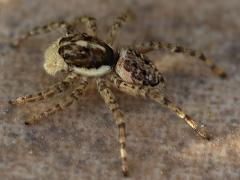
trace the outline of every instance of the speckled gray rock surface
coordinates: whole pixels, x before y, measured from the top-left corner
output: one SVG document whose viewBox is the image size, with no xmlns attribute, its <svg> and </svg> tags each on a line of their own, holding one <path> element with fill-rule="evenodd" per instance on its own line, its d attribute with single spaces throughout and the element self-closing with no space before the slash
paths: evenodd
<svg viewBox="0 0 240 180">
<path fill-rule="evenodd" d="M 203 64 L 185 56 L 162 53 L 153 53 L 149 55 L 164 74 L 168 81 L 168 94 L 192 116 L 198 121 L 206 125 L 215 137 L 212 141 L 208 142 L 197 137 L 189 127 L 171 112 L 155 103 L 131 97 L 115 91 L 127 120 L 127 148 L 129 156 L 130 174 L 130 179 L 240 179 L 240 49 L 240 0 L 206 0 L 198 1 L 190 0 L 182 1 L 174 0 L 170 1 L 158 0 L 123 1 L 83 0 L 50 0 L 46 1 L 36 0 L 0 0 L 0 179 L 6 180 L 23 179 L 122 179 L 121 168 L 117 139 L 117 130 L 113 120 L 94 87 L 77 103 L 68 110 L 57 114 L 32 127 L 26 127 L 23 122 L 26 114 L 42 110 L 63 97 L 62 95 L 53 100 L 32 104 L 25 107 L 15 108 L 10 107 L 7 103 L 9 99 L 40 90 L 57 81 L 60 77 L 55 78 L 47 76 L 42 67 L 44 49 L 55 39 L 60 36 L 61 32 L 52 33 L 31 38 L 17 51 L 10 48 L 9 43 L 31 27 L 44 24 L 51 20 L 64 18 L 70 19 L 78 15 L 88 14 L 96 17 L 99 21 L 99 36 L 104 37 L 113 19 L 126 8 L 132 7 L 137 17 L 121 31 L 116 43 L 125 45 L 152 39 L 174 42 L 203 51 L 229 73 L 229 79 L 221 80 L 211 74 L 209 70 Z"/>
</svg>

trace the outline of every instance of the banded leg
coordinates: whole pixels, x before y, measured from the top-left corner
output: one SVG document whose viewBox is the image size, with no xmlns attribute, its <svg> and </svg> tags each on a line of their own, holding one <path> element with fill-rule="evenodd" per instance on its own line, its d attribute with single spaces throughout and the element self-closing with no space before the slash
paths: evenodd
<svg viewBox="0 0 240 180">
<path fill-rule="evenodd" d="M 112 84 L 118 89 L 128 94 L 135 96 L 141 96 L 152 100 L 157 102 L 166 107 L 172 111 L 176 113 L 176 115 L 182 119 L 192 128 L 193 128 L 196 133 L 203 138 L 209 140 L 211 139 L 211 136 L 194 120 L 188 115 L 179 107 L 172 102 L 164 95 L 163 95 L 159 89 L 147 87 L 148 86 L 143 86 L 135 85 L 127 83 L 122 80 L 116 75 L 113 75 L 111 79 Z"/>
<path fill-rule="evenodd" d="M 118 17 L 117 18 L 114 22 L 112 26 L 108 35 L 107 42 L 110 45 L 112 45 L 114 40 L 116 36 L 116 35 L 120 29 L 129 18 L 133 16 L 132 12 L 130 10 L 126 10 L 123 14 Z"/>
<path fill-rule="evenodd" d="M 47 89 L 40 92 L 36 94 L 32 95 L 28 95 L 20 97 L 14 100 L 10 100 L 9 103 L 15 105 L 20 105 L 32 102 L 40 101 L 41 100 L 52 97 L 58 93 L 60 93 L 68 89 L 72 84 L 75 80 L 79 78 L 79 76 L 75 74 L 69 74 L 64 80 L 60 82 L 55 84 Z"/>
<path fill-rule="evenodd" d="M 43 26 L 36 27 L 29 31 L 25 34 L 20 37 L 17 41 L 13 43 L 13 46 L 18 48 L 22 42 L 29 38 L 29 37 L 41 34 L 47 33 L 55 30 L 59 28 L 66 28 L 68 27 L 68 23 L 64 21 L 55 21 L 51 22 Z"/>
<path fill-rule="evenodd" d="M 31 118 L 26 120 L 25 123 L 27 125 L 33 124 L 36 123 L 42 119 L 47 118 L 47 117 L 56 113 L 59 111 L 65 110 L 68 107 L 73 104 L 74 101 L 79 99 L 80 95 L 81 97 L 83 93 L 87 86 L 88 85 L 87 80 L 83 79 L 81 79 L 79 86 L 72 92 L 70 96 L 65 99 L 65 100 L 60 103 L 56 104 L 55 106 L 51 107 L 43 112 L 37 115 L 32 116 Z"/>
<path fill-rule="evenodd" d="M 82 17 L 77 17 L 71 22 L 70 23 L 71 26 L 74 27 L 80 24 L 81 23 L 85 24 L 86 26 L 87 33 L 90 35 L 95 36 L 97 35 L 97 26 L 96 19 L 92 17 L 88 16 L 80 16 Z"/>
<path fill-rule="evenodd" d="M 116 125 L 118 126 L 119 136 L 120 151 L 120 155 L 122 163 L 122 171 L 125 177 L 126 176 L 128 175 L 127 152 L 126 151 L 126 127 L 124 118 L 123 114 L 120 110 L 113 93 L 112 92 L 107 86 L 104 80 L 100 79 L 98 79 L 97 82 L 98 90 L 104 101 L 107 106 L 112 113 L 114 118 L 116 121 Z"/>
<path fill-rule="evenodd" d="M 65 21 L 54 21 L 47 24 L 43 26 L 37 27 L 36 27 L 25 34 L 16 41 L 12 46 L 19 47 L 21 43 L 30 37 L 33 36 L 41 34 L 50 32 L 55 30 L 59 28 L 66 28 L 68 34 L 71 33 L 72 29 L 74 26 L 80 24 L 78 23 L 83 23 L 86 25 L 87 29 L 91 35 L 95 36 L 96 34 L 96 22 L 95 18 L 90 17 L 86 16 L 81 16 L 83 17 L 78 17 L 73 20 L 73 21 L 69 23 Z"/>
<path fill-rule="evenodd" d="M 206 64 L 211 70 L 213 73 L 214 74 L 222 78 L 224 78 L 227 76 L 226 72 L 215 64 L 212 60 L 207 58 L 204 54 L 195 50 L 186 48 L 179 45 L 171 44 L 172 43 L 158 42 L 150 42 L 140 45 L 143 47 L 138 48 L 138 51 L 142 53 L 145 53 L 149 52 L 153 50 L 158 50 L 163 49 L 172 52 L 176 53 L 180 53 L 188 55 L 196 58 L 200 60 Z"/>
</svg>

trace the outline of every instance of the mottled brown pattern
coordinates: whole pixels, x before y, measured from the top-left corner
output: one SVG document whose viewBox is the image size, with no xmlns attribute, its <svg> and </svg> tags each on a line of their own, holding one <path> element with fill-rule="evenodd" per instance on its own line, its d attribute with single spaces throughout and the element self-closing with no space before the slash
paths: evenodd
<svg viewBox="0 0 240 180">
<path fill-rule="evenodd" d="M 132 50 L 127 50 L 126 55 L 123 57 L 119 57 L 124 59 L 124 66 L 125 70 L 131 73 L 132 79 L 132 80 L 134 83 L 148 86 L 155 86 L 160 84 L 161 83 L 163 85 L 165 81 L 164 80 L 163 76 L 157 69 L 155 65 L 151 62 L 147 56 L 141 54 L 136 51 Z"/>
<path fill-rule="evenodd" d="M 17 162 L 21 162 L 22 159 L 24 163 L 27 162 L 29 166 L 29 157 L 32 157 L 33 163 L 37 167 L 33 167 L 34 171 L 31 172 L 31 168 L 27 167 L 25 172 L 24 179 L 30 179 L 39 178 L 35 173 L 42 172 L 46 175 L 46 169 L 50 168 L 56 168 L 57 175 L 51 175 L 51 178 L 40 178 L 41 179 L 53 179 L 57 177 L 61 179 L 92 179 L 94 175 L 95 177 L 105 179 L 113 178 L 119 179 L 115 173 L 110 173 L 112 176 L 105 176 L 116 169 L 110 165 L 115 164 L 115 160 L 109 158 L 104 162 L 97 163 L 98 158 L 92 158 L 92 153 L 89 158 L 85 156 L 91 151 L 88 152 L 87 146 L 91 146 L 91 150 L 98 152 L 101 150 L 97 144 L 101 142 L 105 143 L 110 134 L 108 134 L 110 128 L 94 128 L 90 124 L 86 124 L 89 128 L 85 130 L 85 128 L 79 129 L 83 124 L 86 116 L 82 117 L 82 113 L 81 112 L 76 115 L 79 119 L 73 124 L 70 118 L 66 121 L 62 122 L 58 122 L 57 129 L 55 126 L 49 130 L 43 132 L 41 136 L 34 137 L 33 134 L 35 134 L 34 130 L 41 129 L 41 126 L 36 126 L 32 133 L 25 133 L 27 131 L 26 128 L 21 128 L 24 130 L 20 131 L 24 133 L 23 137 L 18 138 L 13 136 L 19 144 L 13 144 L 17 142 L 11 141 L 12 139 L 5 144 L 3 142 L 3 147 L 6 154 L 6 150 L 13 150 L 13 154 L 18 154 L 19 156 L 26 157 L 27 160 L 24 161 L 23 158 L 16 160 Z M 136 163 L 129 166 L 132 166 L 131 171 L 135 175 L 131 176 L 135 179 L 140 179 L 139 177 L 146 179 L 153 179 L 151 176 L 158 177 L 154 179 L 158 179 L 165 175 L 169 178 L 166 179 L 190 179 L 188 178 L 179 178 L 178 173 L 175 169 L 179 170 L 179 168 L 184 167 L 183 171 L 184 173 L 189 172 L 187 168 L 191 168 L 190 164 L 185 165 L 182 158 L 185 150 L 185 154 L 189 155 L 185 148 L 181 148 L 186 145 L 182 141 L 188 140 L 185 135 L 181 127 L 180 129 L 181 133 L 176 132 L 178 128 L 172 128 L 172 130 L 166 130 L 164 126 L 159 126 L 159 130 L 156 125 L 163 125 L 161 124 L 154 124 L 170 119 L 161 114 L 156 115 L 158 111 L 158 108 L 154 113 L 153 106 L 150 108 L 144 108 L 143 106 L 144 111 L 152 111 L 153 117 L 151 122 L 149 117 L 144 118 L 145 113 L 141 114 L 138 118 L 134 118 L 139 115 L 136 113 L 131 117 L 136 119 L 136 121 L 130 121 L 128 125 L 135 129 L 137 133 L 141 133 L 138 137 L 144 141 L 141 143 L 137 142 L 136 144 L 141 144 L 140 150 L 140 154 L 137 158 L 133 157 L 131 160 L 131 163 L 135 161 L 134 158 L 140 161 Z M 180 118 L 186 121 L 202 138 L 209 139 L 208 135 L 204 129 L 200 129 L 199 125 L 179 107 L 177 106 L 165 96 L 162 92 L 160 88 L 155 86 L 156 83 L 159 82 L 156 78 L 150 78 L 149 74 L 143 71 L 142 66 L 148 68 L 150 62 L 145 56 L 140 53 L 133 54 L 132 59 L 139 59 L 139 70 L 141 73 L 137 72 L 137 77 L 133 78 L 143 83 L 139 85 L 136 80 L 133 84 L 127 82 L 124 78 L 117 80 L 115 79 L 119 78 L 115 71 L 117 70 L 112 67 L 112 72 L 101 77 L 105 82 L 101 84 L 100 75 L 96 73 L 96 71 L 92 70 L 93 74 L 98 82 L 99 92 L 108 106 L 114 117 L 117 126 L 119 130 L 119 134 L 120 154 L 122 162 L 122 171 L 125 176 L 128 174 L 127 154 L 125 149 L 126 147 L 125 142 L 126 142 L 125 138 L 126 134 L 125 129 L 125 122 L 123 118 L 123 113 L 120 112 L 117 102 L 114 97 L 108 85 L 109 84 L 126 93 L 131 95 L 144 97 L 152 100 L 163 105 L 172 111 Z M 65 109 L 71 105 L 74 101 L 79 99 L 87 85 L 88 80 L 83 79 L 77 82 L 79 86 L 75 87 L 70 95 L 66 97 L 61 97 L 63 101 L 52 106 L 46 110 L 42 111 L 39 109 L 37 109 L 37 115 L 32 117 L 27 123 L 34 123 L 43 118 L 45 118 L 57 112 Z M 14 175 L 19 176 L 16 178 L 11 179 L 19 179 L 25 170 L 21 163 L 15 165 L 15 158 L 5 156 L 1 156 L 4 157 L 0 159 L 0 167 L 8 172 L 15 168 Z M 74 56 L 79 55 L 79 50 L 81 53 L 83 47 L 87 48 L 89 47 L 85 45 L 81 45 L 80 51 L 76 42 L 72 44 L 68 41 L 75 41 L 71 39 L 74 34 L 69 34 L 67 30 L 67 35 L 65 39 L 62 39 L 61 43 L 63 43 L 62 46 L 65 46 L 65 50 L 61 49 L 62 53 L 71 51 L 67 56 Z M 107 39 L 110 39 L 110 47 L 118 29 L 126 19 L 125 14 L 120 16 L 110 29 L 110 34 Z M 83 22 L 86 20 L 88 29 L 91 28 L 92 34 L 88 34 L 91 36 L 86 36 L 85 42 L 93 42 L 95 34 L 97 30 L 94 18 L 88 18 L 80 21 Z M 167 43 L 165 47 L 163 43 L 159 47 L 167 49 L 173 52 L 179 52 L 184 51 L 182 47 Z M 40 32 L 50 32 L 46 29 L 52 30 L 53 24 L 49 24 L 49 26 L 43 26 L 42 28 L 38 28 L 31 32 L 37 32 L 36 34 L 40 34 Z M 200 56 L 202 55 L 192 51 L 189 53 L 201 59 L 205 62 L 211 67 L 211 61 Z M 110 53 L 107 53 L 106 54 L 111 61 L 107 63 L 108 65 L 115 62 L 118 59 L 114 59 L 114 57 L 118 57 L 116 50 L 116 56 Z M 99 121 L 94 115 L 94 121 L 102 125 L 104 121 L 108 121 L 107 116 L 100 116 Z M 135 152 L 137 151 L 134 145 L 135 137 L 130 138 L 132 147 L 133 147 L 130 152 Z M 87 107 L 89 102 L 85 99 L 86 101 L 82 102 L 77 108 L 83 108 Z M 60 133 L 58 127 L 65 123 L 71 124 L 70 128 L 66 128 L 64 125 L 60 131 L 65 131 Z M 151 131 L 143 130 L 142 125 L 149 125 L 152 129 Z M 52 139 L 52 141 L 48 142 L 47 140 L 45 144 L 44 138 L 51 138 L 52 136 L 56 136 L 56 139 Z M 147 158 L 152 157 L 152 160 L 156 159 L 153 164 L 149 167 L 149 162 Z M 164 138 L 168 140 L 173 140 L 174 144 L 170 144 L 167 148 L 167 142 L 164 141 Z M 156 146 L 150 149 L 149 142 L 152 142 L 153 144 L 157 144 L 161 143 L 160 146 Z M 139 113 L 143 111 L 141 109 L 142 105 L 136 106 L 134 105 L 135 110 L 139 110 Z M 170 166 L 173 170 L 169 172 L 169 168 L 165 168 L 168 161 L 170 159 Z M 176 141 L 176 137 L 171 136 L 171 132 L 178 133 L 177 136 L 180 141 Z M 65 141 L 71 143 L 73 138 L 74 141 L 71 146 L 61 143 Z M 10 65 L 11 69 L 10 71 L 12 74 L 17 73 L 11 68 L 15 65 L 14 63 Z M 39 97 L 39 101 L 43 99 L 44 94 L 40 92 Z M 62 92 L 58 85 L 55 90 L 56 90 L 58 94 Z M 43 161 L 44 165 L 42 169 L 39 166 L 41 160 L 47 160 Z M 202 152 L 205 152 L 206 142 L 205 142 L 200 146 L 204 147 Z M 19 153 L 18 148 L 24 147 L 24 152 Z M 99 138 L 99 133 L 95 130 L 100 130 L 103 138 Z M 56 143 L 53 152 L 49 147 Z M 173 167 L 171 166 L 175 163 L 171 163 L 173 159 L 178 163 Z M 34 82 L 38 82 L 38 76 L 34 76 Z M 90 110 L 92 115 L 94 110 L 91 103 Z M 106 170 L 104 172 L 104 168 L 108 163 L 110 167 Z M 30 63 L 29 70 L 34 70 L 34 67 Z M 63 84 L 63 89 L 66 89 L 69 84 Z M 190 147 L 192 141 L 185 141 L 189 143 L 186 147 Z M 204 170 L 202 171 L 208 170 L 208 166 L 199 169 Z M 175 148 L 178 150 L 179 154 L 173 153 Z M 101 152 L 106 152 L 106 156 L 110 154 L 105 149 Z M 14 159 L 13 163 L 11 164 L 4 163 L 10 161 Z M 111 145 L 107 144 L 107 148 L 113 149 Z M 91 140 L 97 142 L 92 146 Z M 137 121 L 141 118 L 148 121 Z M 26 147 L 25 144 L 26 141 L 30 142 Z M 198 163 L 196 159 L 195 159 L 191 162 Z M 141 169 L 141 164 L 146 166 Z M 101 42 L 97 42 L 97 45 L 101 45 Z M 58 55 L 56 59 L 62 59 Z M 93 134 L 87 134 L 92 130 Z M 84 145 L 78 143 L 87 142 Z M 38 144 L 36 148 L 34 148 L 34 144 Z M 20 171 L 16 171 L 16 167 L 20 169 Z M 79 39 L 77 34 L 74 38 Z M 80 132 L 83 134 L 76 134 L 76 132 Z M 67 176 L 60 176 L 63 174 L 67 174 Z M 80 37 L 85 34 L 78 34 Z M 70 69 L 69 68 L 63 69 L 67 71 Z M 152 139 L 149 138 L 152 132 Z M 27 63 L 22 63 L 25 67 Z M 86 132 L 86 137 L 82 137 Z M 65 138 L 69 134 L 69 139 Z M 67 157 L 62 155 L 67 153 Z M 165 133 L 158 134 L 160 131 Z M 196 157 L 195 158 L 199 158 L 199 153 Z M 174 78 L 179 78 L 178 76 L 174 76 Z M 146 76 L 148 80 L 146 82 L 145 78 Z M 11 147 L 17 147 L 16 150 Z M 72 113 L 69 117 L 74 116 Z M 159 18 L 159 10 L 157 14 Z M 101 52 L 93 52 L 97 54 Z M 113 55 L 109 58 L 109 54 Z M 149 68 L 154 69 L 155 66 Z M 108 81 L 112 78 L 112 82 Z M 154 87 L 150 87 L 152 83 Z M 85 106 L 81 106 L 83 102 Z M 39 141 L 43 143 L 35 143 Z M 159 154 L 152 155 L 157 152 Z M 48 155 L 51 157 L 49 161 Z M 205 160 L 201 160 L 199 164 Z M 193 171 L 195 167 L 193 163 Z M 147 22 L 152 23 L 152 20 Z M 191 93 L 186 94 L 191 96 Z M 196 107 L 201 109 L 201 106 Z M 158 117 L 161 117 L 160 122 Z M 5 124 L 10 124 L 9 121 Z M 155 147 L 160 147 L 156 150 Z M 100 155 L 101 157 L 106 158 L 100 154 Z M 215 73 L 219 75 L 222 73 Z M 150 83 L 149 86 L 145 84 Z M 82 160 L 82 157 L 84 157 L 86 158 Z M 48 172 L 51 174 L 52 170 Z M 87 113 L 88 109 L 84 112 Z M 55 4 L 56 7 L 59 4 Z M 92 22 L 88 22 L 92 19 Z M 68 36 L 71 36 L 70 40 Z M 132 70 L 130 67 L 128 70 Z M 218 91 L 222 91 L 219 88 Z M 60 119 L 64 119 L 61 116 Z M 57 122 L 53 122 L 54 125 Z M 21 75 L 23 72 L 18 74 Z M 186 16 L 189 18 L 191 16 Z M 146 53 L 146 51 L 141 53 Z M 51 158 L 54 156 L 56 158 Z M 57 154 L 60 153 L 60 156 Z M 35 35 L 34 33 L 31 35 Z M 130 34 L 128 37 L 130 38 Z M 19 58 L 20 56 L 16 56 Z M 143 78 L 142 80 L 139 78 Z M 30 152 L 28 155 L 28 151 Z M 87 178 L 91 176 L 91 178 Z M 195 143 L 198 144 L 199 142 Z"/>
<path fill-rule="evenodd" d="M 64 60 L 69 66 L 73 66 L 86 68 L 90 69 L 91 68 L 98 68 L 103 65 L 107 65 L 112 66 L 115 64 L 115 60 L 114 56 L 113 51 L 107 44 L 94 37 L 90 36 L 86 34 L 71 34 L 71 35 L 61 38 L 60 42 L 59 43 L 60 47 L 58 53 L 62 56 Z M 79 41 L 85 41 L 88 43 L 95 43 L 100 46 L 104 49 L 97 48 L 93 48 L 88 45 L 85 47 L 78 44 L 76 43 Z"/>
</svg>

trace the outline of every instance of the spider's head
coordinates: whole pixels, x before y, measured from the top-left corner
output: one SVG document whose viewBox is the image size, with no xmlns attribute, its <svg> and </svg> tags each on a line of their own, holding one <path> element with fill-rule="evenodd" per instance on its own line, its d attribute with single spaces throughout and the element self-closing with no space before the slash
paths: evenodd
<svg viewBox="0 0 240 180">
<path fill-rule="evenodd" d="M 116 59 L 112 48 L 102 41 L 95 37 L 90 36 L 84 33 L 82 34 L 71 34 L 65 37 L 61 38 L 47 49 L 45 53 L 45 60 L 44 67 L 47 72 L 52 75 L 55 75 L 57 71 L 64 70 L 68 70 L 73 71 L 78 74 L 86 76 L 101 76 L 110 72 L 116 64 Z"/>
<path fill-rule="evenodd" d="M 145 55 L 141 54 L 134 50 L 130 49 L 123 49 L 119 51 L 119 58 L 115 68 L 116 73 L 125 81 L 129 83 L 143 85 L 152 86 L 162 85 L 164 88 L 165 84 L 165 81 L 162 75 L 157 69 L 155 66 Z"/>
</svg>

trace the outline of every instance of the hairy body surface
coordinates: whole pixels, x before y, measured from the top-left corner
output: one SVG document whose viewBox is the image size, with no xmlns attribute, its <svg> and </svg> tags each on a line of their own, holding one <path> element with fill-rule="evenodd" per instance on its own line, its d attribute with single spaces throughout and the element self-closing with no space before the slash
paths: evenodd
<svg viewBox="0 0 240 180">
<path fill-rule="evenodd" d="M 118 138 L 120 149 L 120 156 L 122 164 L 122 172 L 126 177 L 128 174 L 128 169 L 126 143 L 126 125 L 124 115 L 121 111 L 114 95 L 111 89 L 113 87 L 125 93 L 133 96 L 137 96 L 152 100 L 166 107 L 177 115 L 181 119 L 185 121 L 196 133 L 203 138 L 209 140 L 211 136 L 201 126 L 165 95 L 161 89 L 162 85 L 164 87 L 166 82 L 163 76 L 151 60 L 147 57 L 146 53 L 155 50 L 164 49 L 171 52 L 177 53 L 181 53 L 192 56 L 206 64 L 214 74 L 222 78 L 227 76 L 225 72 L 203 54 L 191 49 L 188 49 L 181 46 L 162 42 L 149 42 L 145 43 L 140 47 L 133 47 L 130 49 L 112 49 L 113 42 L 118 31 L 129 17 L 131 13 L 127 11 L 120 15 L 113 24 L 106 42 L 97 37 L 97 27 L 95 18 L 86 16 L 77 17 L 73 21 L 69 22 L 62 21 L 58 22 L 52 22 L 47 25 L 33 29 L 20 38 L 15 44 L 18 47 L 26 39 L 31 36 L 52 31 L 58 28 L 65 28 L 67 32 L 65 36 L 61 37 L 50 46 L 45 52 L 45 60 L 43 66 L 46 72 L 52 76 L 61 71 L 67 72 L 67 77 L 60 82 L 57 83 L 47 89 L 32 95 L 26 95 L 10 101 L 11 104 L 18 105 L 38 101 L 55 96 L 55 95 L 63 92 L 71 87 L 74 82 L 78 82 L 78 86 L 72 91 L 68 97 L 57 104 L 36 115 L 26 120 L 27 125 L 35 123 L 68 107 L 81 97 L 88 86 L 88 79 L 96 79 L 96 84 L 98 91 L 106 105 L 113 115 L 118 129 Z M 74 28 L 80 23 L 86 24 L 87 33 L 80 33 L 73 32 Z"/>
</svg>

